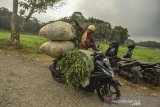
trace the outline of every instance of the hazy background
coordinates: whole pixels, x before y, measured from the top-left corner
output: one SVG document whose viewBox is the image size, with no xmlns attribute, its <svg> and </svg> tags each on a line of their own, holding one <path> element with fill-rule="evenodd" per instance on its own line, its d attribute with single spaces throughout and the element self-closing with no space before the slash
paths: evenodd
<svg viewBox="0 0 160 107">
<path fill-rule="evenodd" d="M 80 11 L 86 18 L 91 17 L 102 19 L 102 20 L 110 22 L 112 26 L 118 25 L 122 26 L 128 29 L 131 36 L 130 39 L 133 39 L 138 42 L 139 41 L 152 40 L 160 42 L 160 0 L 67 0 L 66 5 L 65 5 L 61 8 L 56 10 L 50 9 L 47 10 L 47 13 L 40 13 L 42 14 L 34 13 L 36 14 L 32 15 L 42 22 L 46 22 L 52 20 L 58 19 L 62 17 L 69 16 L 74 12 L 76 11 Z M 0 7 L 5 7 L 9 9 L 10 10 L 12 10 L 12 0 L 0 0 Z"/>
</svg>

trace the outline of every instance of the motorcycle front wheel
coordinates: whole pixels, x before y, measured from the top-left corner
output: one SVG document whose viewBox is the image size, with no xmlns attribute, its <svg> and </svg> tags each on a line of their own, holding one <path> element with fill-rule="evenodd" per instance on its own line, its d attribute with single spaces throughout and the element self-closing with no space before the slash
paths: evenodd
<svg viewBox="0 0 160 107">
<path fill-rule="evenodd" d="M 97 94 L 102 102 L 106 102 L 106 100 L 110 100 L 112 102 L 114 100 L 119 100 L 119 99 L 121 95 L 119 87 L 115 84 L 107 82 L 100 82 L 96 90 L 97 92 Z"/>
</svg>

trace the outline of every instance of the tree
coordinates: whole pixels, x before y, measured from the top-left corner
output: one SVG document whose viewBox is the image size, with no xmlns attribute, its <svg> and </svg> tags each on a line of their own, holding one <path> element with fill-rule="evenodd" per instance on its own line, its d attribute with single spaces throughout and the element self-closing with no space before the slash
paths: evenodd
<svg viewBox="0 0 160 107">
<path fill-rule="evenodd" d="M 11 20 L 11 40 L 14 45 L 19 45 L 20 44 L 19 39 L 20 41 L 19 36 L 19 31 L 20 33 L 19 29 L 20 30 L 17 22 L 17 18 L 18 4 L 18 0 L 13 0 L 13 10 Z"/>
<path fill-rule="evenodd" d="M 129 34 L 127 29 L 120 26 L 116 26 L 113 28 L 112 28 L 110 23 L 93 17 L 89 17 L 88 19 L 85 18 L 81 12 L 74 12 L 70 17 L 66 17 L 59 19 L 59 20 L 67 22 L 72 24 L 76 32 L 77 37 L 78 37 L 82 36 L 81 32 L 79 32 L 80 30 L 78 26 L 77 28 L 73 22 L 73 20 L 77 20 L 81 26 L 81 27 L 86 28 L 88 27 L 88 25 L 92 24 L 96 26 L 96 30 L 94 34 L 96 39 L 102 41 L 107 41 L 105 40 L 112 41 L 114 40 L 120 42 L 120 43 L 124 43 L 125 39 L 126 41 L 130 35 Z"/>
<path fill-rule="evenodd" d="M 32 33 L 36 34 L 40 31 L 39 30 L 42 26 L 39 21 L 35 18 L 30 19 L 28 22 L 27 20 L 27 24 L 26 22 L 23 28 L 23 32 L 31 33 L 34 34 Z"/>
<path fill-rule="evenodd" d="M 70 17 L 71 20 L 75 20 L 75 19 L 80 23 L 82 24 L 86 19 L 85 18 L 81 12 L 74 12 Z"/>
<path fill-rule="evenodd" d="M 125 41 L 126 40 L 127 40 L 130 35 L 129 34 L 127 29 L 120 26 L 115 26 L 113 29 L 113 34 L 114 40 L 116 40 L 120 42 L 120 43 L 124 43 Z"/>
<path fill-rule="evenodd" d="M 155 41 L 142 41 L 138 43 L 135 44 L 138 46 L 148 47 L 152 48 L 156 48 L 160 49 L 160 43 Z"/>
<path fill-rule="evenodd" d="M 29 19 L 25 24 L 23 28 L 22 30 L 21 28 L 21 32 L 26 33 L 38 34 L 41 27 L 44 26 L 40 21 L 33 17 Z M 11 30 L 11 20 L 12 12 L 7 9 L 8 8 L 2 7 L 0 9 L 0 29 Z M 21 24 L 22 22 L 25 18 L 23 16 L 19 16 L 19 14 L 17 17 L 18 21 L 17 23 Z"/>
<path fill-rule="evenodd" d="M 42 12 L 46 12 L 47 8 L 50 7 L 55 8 L 60 7 L 64 4 L 63 0 L 23 0 L 23 1 L 21 0 L 18 2 L 18 0 L 13 0 L 13 9 L 11 21 L 11 40 L 13 44 L 18 45 L 20 44 L 20 32 L 21 30 L 24 26 L 27 21 L 31 18 L 32 14 L 36 12 L 40 13 Z M 25 16 L 25 18 L 22 22 L 22 24 L 20 23 L 18 23 L 17 16 L 18 18 L 17 12 L 18 14 L 18 4 L 20 4 L 19 5 L 22 9 L 21 8 L 19 12 L 21 16 Z M 28 15 L 25 14 L 28 12 Z"/>
<path fill-rule="evenodd" d="M 6 8 L 2 7 L 0 9 L 0 29 L 5 29 L 10 30 L 11 28 L 10 29 L 10 25 L 11 19 L 10 21 L 12 13 Z"/>
</svg>

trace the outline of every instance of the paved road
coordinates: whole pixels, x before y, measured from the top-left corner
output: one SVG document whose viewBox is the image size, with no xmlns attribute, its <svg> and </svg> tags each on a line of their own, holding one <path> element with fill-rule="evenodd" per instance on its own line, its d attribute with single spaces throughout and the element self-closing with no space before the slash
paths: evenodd
<svg viewBox="0 0 160 107">
<path fill-rule="evenodd" d="M 80 90 L 82 91 L 77 91 L 67 90 L 66 86 L 64 84 L 60 84 L 54 81 L 48 68 L 49 65 L 45 64 L 41 62 L 31 61 L 17 57 L 8 55 L 0 54 L 0 107 L 105 107 L 109 106 L 108 104 L 100 102 L 96 94 L 87 93 L 87 92 Z M 144 107 L 160 107 L 160 97 L 154 97 L 150 96 L 145 93 L 141 93 L 139 92 L 133 91 L 134 89 L 131 91 L 123 86 L 121 89 L 122 96 L 120 104 L 113 105 L 109 105 L 112 106 L 125 107 L 133 105 L 140 105 Z M 136 100 L 136 103 L 132 102 L 132 101 Z"/>
</svg>

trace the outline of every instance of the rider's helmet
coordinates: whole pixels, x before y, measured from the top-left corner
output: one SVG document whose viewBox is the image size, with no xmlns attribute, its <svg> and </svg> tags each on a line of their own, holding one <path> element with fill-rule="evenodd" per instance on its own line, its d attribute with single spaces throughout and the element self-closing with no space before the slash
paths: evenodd
<svg viewBox="0 0 160 107">
<path fill-rule="evenodd" d="M 93 31 L 94 32 L 96 28 L 94 25 L 90 25 L 89 24 L 88 29 Z"/>
</svg>

